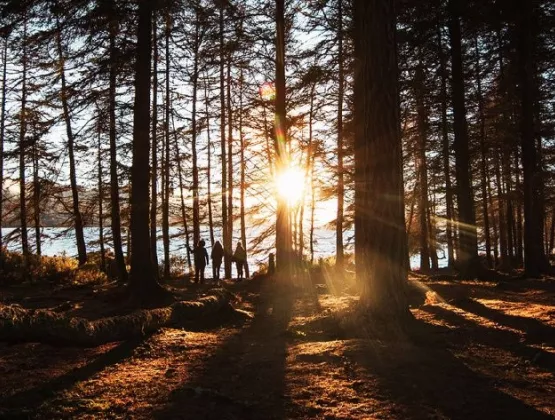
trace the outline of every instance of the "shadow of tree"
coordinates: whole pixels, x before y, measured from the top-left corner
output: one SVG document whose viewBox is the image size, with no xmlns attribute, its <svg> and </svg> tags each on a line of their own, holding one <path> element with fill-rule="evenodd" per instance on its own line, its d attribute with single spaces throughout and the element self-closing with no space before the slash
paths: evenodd
<svg viewBox="0 0 555 420">
<path fill-rule="evenodd" d="M 415 328 L 418 332 L 417 341 L 407 337 L 406 341 L 387 342 L 370 339 L 355 340 L 345 351 L 348 362 L 344 362 L 348 375 L 352 378 L 353 388 L 361 396 L 379 394 L 379 398 L 387 408 L 385 412 L 388 418 L 437 419 L 498 419 L 546 419 L 551 417 L 527 405 L 523 402 L 495 388 L 495 378 L 484 376 L 472 370 L 437 341 L 437 335 L 446 333 L 449 329 L 430 325 L 415 320 Z M 414 342 L 423 343 L 430 341 L 431 345 L 418 345 Z M 374 380 L 359 380 L 370 377 Z"/>
<path fill-rule="evenodd" d="M 234 335 L 211 356 L 207 358 L 197 372 L 192 372 L 193 377 L 172 393 L 170 404 L 152 416 L 162 419 L 173 418 L 232 419 L 285 419 L 287 401 L 284 397 L 285 389 L 285 369 L 287 341 L 287 330 L 296 298 L 292 292 L 279 288 L 275 284 L 265 283 L 261 287 L 254 318 L 238 333 Z"/>
<path fill-rule="evenodd" d="M 131 357 L 136 349 L 149 338 L 153 334 L 149 334 L 139 338 L 123 342 L 100 356 L 90 363 L 71 371 L 41 385 L 12 395 L 6 398 L 0 399 L 0 417 L 5 418 L 9 418 L 19 416 L 27 417 L 35 414 L 38 408 L 52 400 L 62 392 L 69 389 L 75 384 L 88 379 L 107 368 Z"/>
<path fill-rule="evenodd" d="M 500 324 L 522 331 L 526 334 L 526 340 L 533 343 L 545 343 L 551 345 L 555 345 L 555 328 L 547 325 L 533 318 L 511 315 L 506 314 L 497 310 L 491 308 L 473 299 L 465 299 L 452 302 L 452 304 L 464 310 L 483 317 Z"/>
<path fill-rule="evenodd" d="M 470 339 L 488 346 L 509 351 L 516 356 L 532 361 L 537 365 L 550 371 L 555 372 L 555 355 L 536 347 L 531 347 L 521 342 L 521 335 L 507 330 L 484 327 L 459 315 L 454 312 L 439 306 L 426 305 L 421 309 L 437 317 L 445 320 L 466 330 L 471 330 L 470 334 L 466 337 L 462 334 L 452 334 L 449 336 L 451 341 L 455 343 Z"/>
</svg>

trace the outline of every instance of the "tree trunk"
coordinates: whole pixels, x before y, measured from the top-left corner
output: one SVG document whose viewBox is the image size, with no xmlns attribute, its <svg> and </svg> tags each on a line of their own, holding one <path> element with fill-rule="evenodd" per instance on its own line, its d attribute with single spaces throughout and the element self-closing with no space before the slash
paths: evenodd
<svg viewBox="0 0 555 420">
<path fill-rule="evenodd" d="M 3 246 L 4 247 L 2 230 L 3 222 L 3 206 L 4 166 L 4 151 L 5 133 L 6 111 L 7 81 L 7 62 L 8 40 L 7 35 L 4 40 L 2 59 L 3 60 L 2 75 L 2 95 L 0 109 L 0 255 L 4 252 Z"/>
<path fill-rule="evenodd" d="M 102 166 L 101 139 L 101 114 L 99 113 L 98 117 L 99 119 L 97 123 L 98 127 L 97 132 L 97 172 L 98 194 L 98 217 L 99 239 L 101 266 L 102 271 L 107 272 L 105 247 L 104 242 L 104 225 L 103 202 L 103 197 L 104 191 L 102 178 L 103 170 Z"/>
<path fill-rule="evenodd" d="M 288 167 L 289 163 L 287 147 L 287 132 L 285 78 L 285 4 L 284 0 L 276 0 L 276 83 L 276 101 L 275 106 L 276 110 L 274 147 L 276 158 L 276 173 L 280 174 Z M 276 270 L 287 277 L 290 266 L 291 250 L 291 236 L 289 216 L 289 210 L 286 199 L 278 195 L 277 200 L 276 235 Z"/>
<path fill-rule="evenodd" d="M 482 84 L 479 47 L 478 42 L 478 36 L 475 39 L 475 59 L 476 73 L 479 126 L 480 148 L 480 175 L 482 202 L 482 215 L 484 222 L 484 233 L 487 265 L 490 269 L 493 265 L 491 253 L 491 246 L 490 227 L 488 209 L 487 157 L 486 134 L 486 125 L 484 109 L 484 103 L 482 91 Z"/>
<path fill-rule="evenodd" d="M 453 268 L 455 260 L 454 254 L 453 221 L 453 191 L 451 181 L 450 144 L 448 130 L 448 118 L 447 114 L 448 106 L 447 82 L 448 76 L 447 74 L 446 55 L 443 48 L 441 37 L 441 27 L 438 23 L 438 48 L 440 63 L 441 85 L 441 133 L 442 143 L 443 165 L 443 171 L 445 180 L 446 232 L 448 259 L 448 267 Z"/>
<path fill-rule="evenodd" d="M 192 265 L 191 261 L 190 248 L 189 233 L 188 222 L 183 191 L 184 191 L 184 186 L 180 154 L 179 151 L 178 141 L 174 120 L 172 114 L 172 128 L 174 135 L 174 144 L 175 150 L 178 174 L 180 193 L 181 208 L 181 212 L 182 220 L 184 227 L 186 250 L 187 259 L 188 265 L 190 270 L 192 270 Z"/>
<path fill-rule="evenodd" d="M 41 228 L 40 230 L 41 222 L 40 197 L 41 195 L 39 177 L 39 165 L 37 145 L 39 138 L 36 133 L 33 140 L 32 149 L 33 175 L 33 216 L 35 232 L 35 253 L 40 256 L 42 254 L 41 241 Z"/>
<path fill-rule="evenodd" d="M 118 24 L 115 11 L 116 6 L 114 0 L 110 0 L 110 5 L 111 9 L 109 29 L 110 56 L 109 63 L 110 68 L 109 73 L 109 132 L 110 154 L 110 189 L 111 211 L 111 226 L 117 275 L 118 279 L 121 284 L 127 282 L 127 270 L 122 248 L 121 219 L 118 175 L 116 119 L 116 89 L 117 77 L 118 50 L 116 46 L 116 37 L 118 30 Z"/>
<path fill-rule="evenodd" d="M 211 135 L 210 122 L 209 103 L 209 99 L 207 86 L 207 82 L 205 82 L 204 87 L 206 114 L 207 138 L 207 193 L 209 224 L 209 228 L 211 244 L 214 245 L 215 241 L 214 231 L 213 214 L 212 200 L 211 185 L 212 181 L 211 172 L 212 150 Z"/>
<path fill-rule="evenodd" d="M 233 248 L 233 227 L 234 223 L 233 210 L 233 184 L 234 186 L 233 177 L 233 115 L 231 97 L 231 64 L 232 56 L 231 51 L 228 52 L 227 69 L 227 98 L 228 134 L 227 144 L 228 148 L 227 157 L 228 169 L 227 176 L 228 174 L 227 192 L 228 206 L 227 208 L 228 212 L 227 225 L 229 242 Z"/>
<path fill-rule="evenodd" d="M 542 244 L 542 233 L 543 209 L 540 202 L 541 178 L 541 172 L 538 166 L 534 124 L 534 100 L 533 95 L 534 89 L 535 53 L 535 29 L 536 25 L 535 18 L 535 7 L 533 3 L 522 0 L 519 4 L 517 28 L 518 51 L 519 55 L 518 66 L 518 73 L 520 84 L 521 122 L 521 138 L 524 196 L 524 265 L 526 276 L 537 277 L 541 274 L 549 271 L 549 267 Z"/>
<path fill-rule="evenodd" d="M 231 259 L 232 247 L 231 238 L 229 237 L 228 222 L 227 193 L 227 170 L 226 147 L 226 137 L 225 133 L 226 123 L 225 78 L 224 71 L 225 62 L 224 31 L 224 3 L 222 1 L 219 12 L 219 50 L 220 55 L 219 59 L 220 81 L 220 133 L 221 155 L 221 180 L 222 220 L 222 230 L 224 253 L 224 278 L 231 278 Z"/>
<path fill-rule="evenodd" d="M 75 234 L 76 238 L 79 265 L 85 264 L 87 260 L 87 255 L 84 234 L 82 217 L 79 206 L 79 195 L 77 181 L 74 147 L 75 141 L 71 121 L 67 92 L 67 87 L 65 75 L 65 61 L 61 36 L 61 28 L 59 22 L 56 23 L 58 28 L 56 39 L 57 49 L 59 61 L 59 68 L 61 83 L 61 89 L 60 94 L 63 112 L 63 116 L 66 127 L 70 182 L 72 197 L 72 204 Z"/>
<path fill-rule="evenodd" d="M 162 230 L 164 257 L 164 278 L 169 279 L 170 275 L 170 249 L 169 226 L 169 213 L 170 191 L 170 116 L 171 104 L 170 81 L 170 50 L 169 46 L 171 31 L 171 18 L 168 14 L 166 17 L 165 34 L 165 106 L 164 133 L 165 137 L 164 144 L 165 150 L 163 187 L 164 191 L 164 200 L 162 203 Z"/>
<path fill-rule="evenodd" d="M 239 116 L 239 127 L 240 149 L 240 165 L 241 169 L 240 178 L 240 218 L 241 242 L 246 253 L 248 251 L 247 244 L 246 230 L 245 209 L 246 176 L 245 169 L 246 165 L 245 152 L 246 145 L 243 130 L 243 97 L 244 93 L 243 88 L 244 79 L 243 74 L 243 70 L 241 69 L 240 77 L 239 108 L 238 112 Z M 250 278 L 250 272 L 248 262 L 245 262 L 245 270 L 246 278 Z"/>
<path fill-rule="evenodd" d="M 151 160 L 151 192 L 150 223 L 150 237 L 151 255 L 154 268 L 155 266 L 154 274 L 158 280 L 159 268 L 157 245 L 158 234 L 157 229 L 158 193 L 157 185 L 158 183 L 158 143 L 157 139 L 158 119 L 158 104 L 157 100 L 158 96 L 158 48 L 157 23 L 156 14 L 154 14 L 153 19 L 153 71 L 152 90 L 153 94 L 152 103 L 152 137 L 151 141 L 152 145 Z"/>
<path fill-rule="evenodd" d="M 192 186 L 193 208 L 193 240 L 196 245 L 200 239 L 200 219 L 199 196 L 199 175 L 197 157 L 197 101 L 199 64 L 199 29 L 200 23 L 198 19 L 198 11 L 197 13 L 195 27 L 195 36 L 193 54 L 192 94 L 191 136 L 192 160 L 192 166 L 193 182 Z"/>
<path fill-rule="evenodd" d="M 417 118 L 418 136 L 417 157 L 418 167 L 418 174 L 420 189 L 419 205 L 420 237 L 420 271 L 427 272 L 430 270 L 430 256 L 428 239 L 429 239 L 428 225 L 427 218 L 429 209 L 428 198 L 428 179 L 426 149 L 428 130 L 428 110 L 426 109 L 425 98 L 426 89 L 424 72 L 421 64 L 416 68 L 415 83 L 415 91 Z"/>
<path fill-rule="evenodd" d="M 354 0 L 355 67 L 355 252 L 357 281 L 361 291 L 361 304 L 371 312 L 392 322 L 407 318 L 410 314 L 405 293 L 407 282 L 407 242 L 404 217 L 404 199 L 398 89 L 398 69 L 396 55 L 394 0 Z"/>
<path fill-rule="evenodd" d="M 516 264 L 519 268 L 524 266 L 524 230 L 523 207 L 523 201 L 520 195 L 517 198 L 515 206 L 516 216 L 516 229 L 515 242 Z M 515 145 L 514 156 L 515 189 L 519 192 L 524 191 L 524 187 L 521 181 L 519 162 L 520 158 L 518 145 Z"/>
<path fill-rule="evenodd" d="M 26 197 L 25 193 L 26 189 L 26 184 L 25 157 L 27 145 L 26 141 L 27 125 L 27 40 L 27 20 L 25 15 L 24 32 L 22 41 L 23 45 L 22 58 L 22 73 L 21 100 L 19 140 L 19 169 L 20 181 L 19 186 L 20 190 L 19 194 L 20 208 L 20 218 L 21 234 L 22 252 L 25 257 L 29 254 L 29 248 L 27 226 L 27 214 Z"/>
<path fill-rule="evenodd" d="M 343 40 L 343 0 L 338 0 L 338 25 L 337 30 L 338 52 L 338 81 L 339 85 L 338 89 L 337 120 L 337 155 L 338 163 L 337 174 L 338 178 L 337 183 L 337 207 L 336 230 L 336 264 L 340 269 L 343 265 L 344 261 L 343 229 L 344 219 L 344 170 L 343 157 L 344 153 L 343 138 L 343 117 L 344 95 L 344 81 L 345 77 L 344 73 Z"/>
<path fill-rule="evenodd" d="M 460 10 L 462 5 L 461 0 L 449 0 L 449 11 L 450 15 L 449 26 L 451 49 L 454 128 L 455 139 L 454 146 L 456 164 L 457 200 L 459 215 L 459 242 L 457 264 L 463 278 L 464 277 L 471 278 L 476 276 L 478 267 L 478 250 L 474 203 L 470 165 L 468 130 L 467 129 L 465 97 L 461 39 Z"/>
<path fill-rule="evenodd" d="M 150 253 L 149 222 L 149 171 L 144 169 L 149 167 L 150 149 L 150 90 L 151 62 L 152 4 L 147 0 L 140 0 L 138 12 L 137 47 L 135 69 L 135 90 L 133 136 L 133 156 L 131 172 L 131 286 L 133 294 L 143 301 L 148 301 L 162 290 L 153 273 L 152 261 Z"/>
</svg>

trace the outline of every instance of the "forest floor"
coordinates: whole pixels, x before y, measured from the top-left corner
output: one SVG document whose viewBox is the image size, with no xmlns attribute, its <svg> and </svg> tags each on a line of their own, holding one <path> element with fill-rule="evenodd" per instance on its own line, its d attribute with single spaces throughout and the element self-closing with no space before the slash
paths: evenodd
<svg viewBox="0 0 555 420">
<path fill-rule="evenodd" d="M 410 282 L 424 293 L 411 300 L 415 323 L 406 331 L 385 331 L 377 325 L 363 325 L 354 331 L 345 320 L 355 315 L 349 309 L 357 298 L 345 292 L 334 295 L 300 288 L 286 291 L 266 278 L 226 285 L 238 298 L 234 305 L 251 315 L 220 324 L 208 320 L 184 329 L 167 328 L 139 340 L 104 345 L 94 348 L 58 347 L 38 343 L 0 344 L 0 418 L 49 418 L 272 419 L 534 419 L 555 418 L 555 279 L 523 280 L 501 283 L 435 281 L 413 275 Z M 34 286 L 31 290 L 13 288 L 0 291 L 4 303 L 18 302 L 25 307 L 46 307 L 89 318 L 118 314 L 125 309 L 115 303 L 113 290 L 88 288 L 51 291 Z M 181 290 L 183 297 L 194 298 L 209 292 L 210 286 L 188 287 Z"/>
</svg>

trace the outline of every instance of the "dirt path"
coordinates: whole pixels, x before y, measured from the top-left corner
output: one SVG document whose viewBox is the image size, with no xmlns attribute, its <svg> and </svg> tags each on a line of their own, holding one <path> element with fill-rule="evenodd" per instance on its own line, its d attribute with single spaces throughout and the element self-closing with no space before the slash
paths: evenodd
<svg viewBox="0 0 555 420">
<path fill-rule="evenodd" d="M 555 308 L 553 291 L 501 290 L 485 285 L 468 284 L 422 283 L 429 292 L 429 302 L 412 310 L 417 319 L 412 333 L 392 339 L 367 329 L 366 335 L 348 335 L 330 315 L 349 305 L 354 297 L 317 296 L 299 292 L 286 293 L 267 282 L 258 282 L 241 291 L 241 307 L 253 315 L 252 319 L 225 326 L 206 326 L 184 330 L 168 329 L 139 341 L 108 345 L 92 349 L 58 348 L 38 344 L 0 345 L 0 418 L 96 418 L 271 419 L 301 418 L 312 419 L 425 419 L 429 418 L 476 419 L 542 419 L 555 417 Z"/>
</svg>

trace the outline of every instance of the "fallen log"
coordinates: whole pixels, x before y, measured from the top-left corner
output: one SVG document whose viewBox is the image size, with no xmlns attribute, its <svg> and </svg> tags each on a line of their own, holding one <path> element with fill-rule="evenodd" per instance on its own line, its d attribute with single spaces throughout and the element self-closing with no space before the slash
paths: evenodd
<svg viewBox="0 0 555 420">
<path fill-rule="evenodd" d="M 66 344 L 78 346 L 96 346 L 110 342 L 123 341 L 152 333 L 165 326 L 179 326 L 184 323 L 225 312 L 225 309 L 231 309 L 231 294 L 223 290 L 217 290 L 212 295 L 201 298 L 196 301 L 182 301 L 176 302 L 169 306 L 160 308 L 138 310 L 126 315 L 103 318 L 92 321 L 82 318 L 72 317 L 50 310 L 28 310 L 16 305 L 0 306 L 0 341 L 21 342 L 41 342 L 59 345 Z"/>
</svg>

